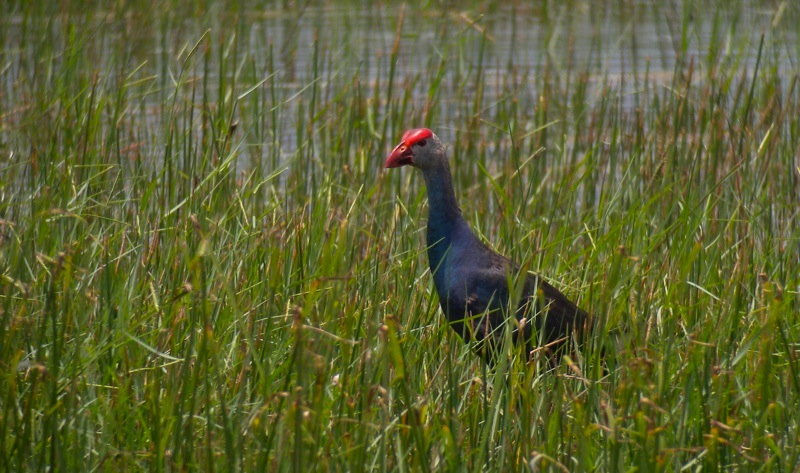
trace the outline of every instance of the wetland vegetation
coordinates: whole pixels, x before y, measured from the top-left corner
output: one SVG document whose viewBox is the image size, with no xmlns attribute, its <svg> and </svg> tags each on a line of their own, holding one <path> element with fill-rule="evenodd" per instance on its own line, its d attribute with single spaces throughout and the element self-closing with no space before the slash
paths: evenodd
<svg viewBox="0 0 800 473">
<path fill-rule="evenodd" d="M 132 0 L 115 2 L 4 1 L 0 45 L 0 467 L 4 471 L 429 471 L 797 471 L 800 466 L 800 162 L 799 7 L 792 1 L 543 2 L 539 5 L 441 2 L 326 4 Z M 466 218 L 483 239 L 556 285 L 596 318 L 593 346 L 549 371 L 546 359 L 513 357 L 490 370 L 451 332 L 438 306 L 425 255 L 426 200 L 422 181 L 410 171 L 384 173 L 382 162 L 406 128 L 431 127 L 449 146 L 454 182 Z M 608 345 L 604 370 L 597 353 Z"/>
</svg>

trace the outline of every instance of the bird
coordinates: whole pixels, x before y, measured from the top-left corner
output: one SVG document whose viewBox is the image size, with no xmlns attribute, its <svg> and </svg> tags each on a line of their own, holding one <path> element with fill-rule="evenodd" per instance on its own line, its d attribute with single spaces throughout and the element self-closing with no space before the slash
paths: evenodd
<svg viewBox="0 0 800 473">
<path fill-rule="evenodd" d="M 551 364 L 556 364 L 571 339 L 580 342 L 588 329 L 590 316 L 553 286 L 536 274 L 522 270 L 519 265 L 494 251 L 476 236 L 462 214 L 457 201 L 445 147 L 437 136 L 428 128 L 417 128 L 406 131 L 398 144 L 387 157 L 384 164 L 386 169 L 411 165 L 422 173 L 427 191 L 429 213 L 427 225 L 427 253 L 430 269 L 441 308 L 453 330 L 490 365 L 494 365 L 503 346 L 507 324 L 511 324 L 512 341 L 517 345 L 522 345 L 528 360 L 540 346 L 546 352 Z M 509 312 L 509 306 L 516 303 L 514 310 Z"/>
</svg>

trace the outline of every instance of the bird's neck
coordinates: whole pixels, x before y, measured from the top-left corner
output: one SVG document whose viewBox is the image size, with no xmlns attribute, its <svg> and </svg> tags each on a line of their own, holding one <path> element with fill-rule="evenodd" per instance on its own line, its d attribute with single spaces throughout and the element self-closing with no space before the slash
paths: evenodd
<svg viewBox="0 0 800 473">
<path fill-rule="evenodd" d="M 443 277 L 443 271 L 437 271 L 443 263 L 453 239 L 454 233 L 466 224 L 458 205 L 456 199 L 449 167 L 445 164 L 444 166 L 428 169 L 424 172 L 429 204 L 429 213 L 427 235 L 428 254 L 431 271 L 436 279 Z"/>
</svg>

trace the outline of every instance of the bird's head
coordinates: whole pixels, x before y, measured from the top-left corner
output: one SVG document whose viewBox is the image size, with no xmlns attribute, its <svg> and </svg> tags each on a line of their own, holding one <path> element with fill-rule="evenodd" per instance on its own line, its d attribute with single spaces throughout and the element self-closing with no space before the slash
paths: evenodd
<svg viewBox="0 0 800 473">
<path fill-rule="evenodd" d="M 422 169 L 429 168 L 437 164 L 446 163 L 445 151 L 444 147 L 438 137 L 430 130 L 426 128 L 419 128 L 406 131 L 401 139 L 401 141 L 393 150 L 387 158 L 385 162 L 385 168 L 391 168 L 409 165 Z"/>
</svg>

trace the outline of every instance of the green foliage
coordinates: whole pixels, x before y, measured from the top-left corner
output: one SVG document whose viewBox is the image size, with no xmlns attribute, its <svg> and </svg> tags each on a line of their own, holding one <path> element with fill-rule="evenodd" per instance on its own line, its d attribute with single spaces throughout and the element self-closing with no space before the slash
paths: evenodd
<svg viewBox="0 0 800 473">
<path fill-rule="evenodd" d="M 679 10 L 613 3 L 547 2 L 538 7 L 477 5 L 461 12 L 435 3 L 380 8 L 353 2 L 350 8 L 252 5 L 229 2 L 101 2 L 9 2 L 2 20 L 0 80 L 0 471 L 270 470 L 667 471 L 796 471 L 800 463 L 800 192 L 800 86 L 796 64 L 798 9 L 789 2 L 762 5 L 768 32 L 737 2 L 686 2 Z M 431 126 L 451 147 L 455 183 L 467 220 L 500 251 L 547 277 L 595 316 L 594 342 L 553 370 L 538 356 L 526 364 L 516 352 L 490 372 L 451 331 L 437 308 L 424 251 L 425 198 L 422 180 L 410 169 L 382 171 L 383 158 L 405 128 Z M 640 53 L 649 25 L 663 38 L 648 58 Z M 536 43 L 522 28 L 541 27 Z"/>
</svg>

